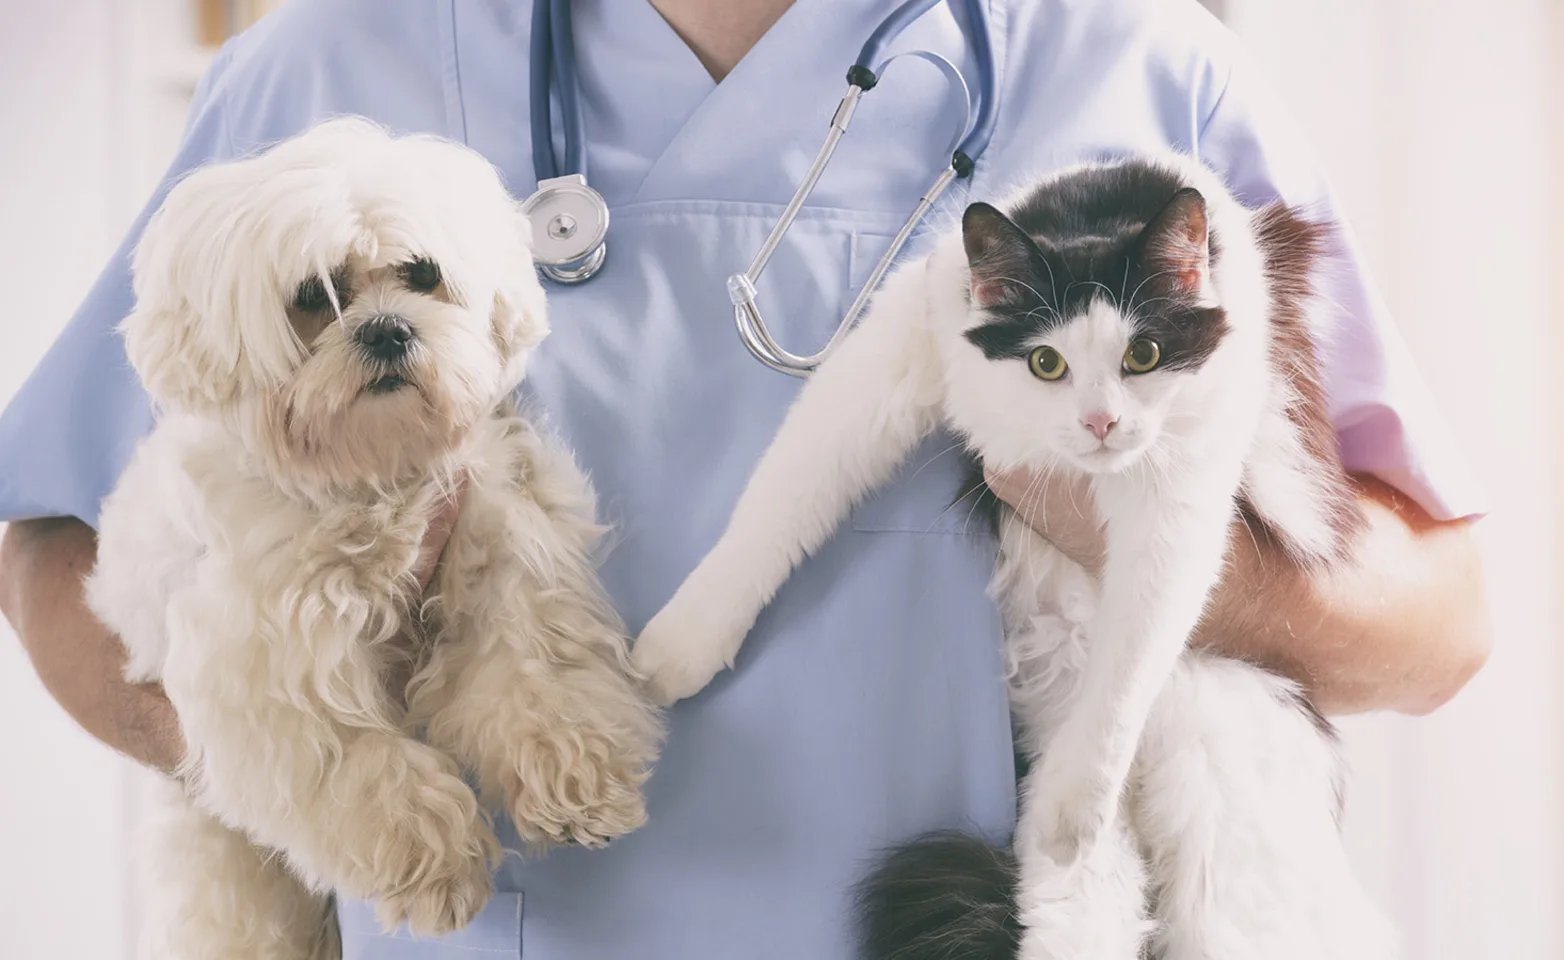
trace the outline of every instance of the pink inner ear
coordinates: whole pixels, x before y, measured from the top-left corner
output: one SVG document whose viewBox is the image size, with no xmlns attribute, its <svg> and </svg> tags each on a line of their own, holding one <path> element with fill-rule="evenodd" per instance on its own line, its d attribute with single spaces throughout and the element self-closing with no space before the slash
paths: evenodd
<svg viewBox="0 0 1564 960">
<path fill-rule="evenodd" d="M 1180 284 L 1185 290 L 1194 291 L 1202 288 L 1209 268 L 1208 235 L 1208 221 L 1203 209 L 1190 210 L 1185 223 L 1184 248 L 1179 252 L 1182 256 L 1178 267 Z"/>
<path fill-rule="evenodd" d="M 1152 269 L 1172 278 L 1180 292 L 1199 293 L 1207 286 L 1209 279 L 1208 217 L 1203 200 L 1195 190 L 1179 191 L 1148 228 L 1146 254 Z"/>
<path fill-rule="evenodd" d="M 973 300 L 979 307 L 988 308 L 1004 302 L 1009 296 L 1008 285 L 1001 281 L 992 280 L 988 281 L 979 281 L 974 279 L 971 284 L 971 292 Z"/>
<path fill-rule="evenodd" d="M 1204 217 L 1199 217 L 1186 224 L 1187 230 L 1168 238 L 1162 251 L 1180 289 L 1187 292 L 1199 291 L 1205 284 L 1209 269 L 1209 257 L 1205 229 Z"/>
</svg>

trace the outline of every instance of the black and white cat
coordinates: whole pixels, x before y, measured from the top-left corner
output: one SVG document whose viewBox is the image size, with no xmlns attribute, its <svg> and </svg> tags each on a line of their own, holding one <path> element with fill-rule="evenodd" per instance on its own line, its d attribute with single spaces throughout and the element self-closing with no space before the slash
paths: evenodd
<svg viewBox="0 0 1564 960">
<path fill-rule="evenodd" d="M 1185 649 L 1223 564 L 1233 523 L 1279 542 L 1293 563 L 1320 569 L 1344 557 L 1360 517 L 1335 451 L 1304 313 L 1326 229 L 1283 206 L 1246 210 L 1208 169 L 1174 155 L 1071 168 L 1031 187 L 1000 209 L 976 202 L 930 255 L 893 273 L 863 320 L 805 386 L 736 506 L 725 534 L 638 639 L 634 658 L 665 702 L 692 696 L 733 660 L 746 633 L 796 564 L 823 544 L 861 496 L 889 480 L 916 444 L 939 426 L 953 429 L 990 468 L 1083 474 L 1105 528 L 1107 551 L 1098 580 L 1002 509 L 994 593 L 1004 612 L 1012 709 L 1030 765 L 1012 857 L 957 835 L 933 835 L 892 854 L 864 887 L 867 956 L 911 960 L 958 957 L 1040 960 L 1210 960 L 1383 960 L 1396 954 L 1395 938 L 1354 879 L 1337 832 L 1339 769 L 1329 730 L 1292 683 L 1258 668 Z"/>
</svg>

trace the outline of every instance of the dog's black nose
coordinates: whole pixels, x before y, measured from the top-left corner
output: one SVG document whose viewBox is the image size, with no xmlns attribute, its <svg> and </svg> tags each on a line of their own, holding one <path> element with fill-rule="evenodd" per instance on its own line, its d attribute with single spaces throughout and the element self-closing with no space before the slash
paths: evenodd
<svg viewBox="0 0 1564 960">
<path fill-rule="evenodd" d="M 371 318 L 359 326 L 355 333 L 355 337 L 366 353 L 373 358 L 382 361 L 393 361 L 401 359 L 407 353 L 409 342 L 413 339 L 414 331 L 410 324 L 400 316 L 390 315 L 379 315 Z"/>
</svg>

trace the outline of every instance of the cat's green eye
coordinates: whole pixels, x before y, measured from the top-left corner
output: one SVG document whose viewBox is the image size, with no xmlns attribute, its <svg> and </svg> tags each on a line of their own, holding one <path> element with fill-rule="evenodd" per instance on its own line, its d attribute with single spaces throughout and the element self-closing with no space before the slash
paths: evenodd
<svg viewBox="0 0 1564 960">
<path fill-rule="evenodd" d="M 1161 358 L 1160 346 L 1156 341 L 1142 337 L 1133 341 L 1126 350 L 1123 359 L 1123 366 L 1127 372 L 1135 374 L 1147 373 L 1156 368 Z"/>
<path fill-rule="evenodd" d="M 1033 350 L 1028 359 L 1029 368 L 1035 377 L 1048 381 L 1056 381 L 1063 377 L 1067 370 L 1067 365 L 1061 354 L 1052 347 L 1040 346 Z"/>
</svg>

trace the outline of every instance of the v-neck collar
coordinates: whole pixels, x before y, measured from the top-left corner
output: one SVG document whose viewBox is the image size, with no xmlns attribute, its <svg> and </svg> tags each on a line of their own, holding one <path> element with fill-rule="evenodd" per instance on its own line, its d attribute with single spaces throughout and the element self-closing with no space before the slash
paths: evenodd
<svg viewBox="0 0 1564 960">
<path fill-rule="evenodd" d="M 630 201 L 653 166 L 718 87 L 696 55 L 647 0 L 597 0 L 575 4 L 578 76 L 583 106 L 590 181 L 613 205 Z"/>
<path fill-rule="evenodd" d="M 676 61 L 680 90 L 703 90 L 703 96 L 677 102 L 682 121 L 657 146 L 647 151 L 644 176 L 624 200 L 630 202 L 688 198 L 692 195 L 730 199 L 774 199 L 760 184 L 776 171 L 778 153 L 799 151 L 812 156 L 845 87 L 845 74 L 864 38 L 877 26 L 888 4 L 885 0 L 796 0 L 719 83 L 672 28 L 647 2 L 630 22 L 647 16 L 656 22 L 634 41 L 669 70 L 668 61 Z M 611 63 L 598 48 L 590 69 L 619 83 L 639 83 L 632 73 L 639 65 L 625 58 Z M 778 180 L 788 194 L 792 189 Z"/>
<path fill-rule="evenodd" d="M 818 48 L 824 38 L 853 34 L 843 28 L 843 16 L 856 9 L 877 7 L 879 0 L 795 0 L 722 79 L 717 82 L 689 46 L 649 2 L 627 3 L 598 0 L 577 5 L 577 36 L 588 39 L 578 55 L 588 136 L 595 154 L 603 158 L 590 176 L 602 178 L 610 203 L 660 199 L 680 193 L 679 184 L 690 183 L 686 161 L 689 152 L 709 152 L 712 142 L 724 144 L 724 150 L 740 146 L 737 138 L 713 129 L 742 118 L 746 125 L 776 110 L 762 107 L 759 94 L 774 102 L 776 91 L 757 89 L 757 78 L 774 77 L 787 58 L 808 45 Z M 614 148 L 635 147 L 643 164 L 640 177 L 619 177 Z M 640 102 L 625 92 L 632 89 L 657 91 L 655 104 Z M 729 155 L 740 160 L 738 149 Z"/>
<path fill-rule="evenodd" d="M 697 199 L 784 203 L 814 154 L 845 87 L 846 67 L 896 0 L 796 0 L 718 84 L 686 43 L 646 0 L 582 0 L 573 6 L 589 180 L 615 208 L 638 202 Z M 449 0 L 452 57 L 448 65 L 448 98 L 459 111 L 458 127 L 470 144 L 499 165 L 515 193 L 524 197 L 536 185 L 530 154 L 527 54 L 530 49 L 530 6 L 510 0 Z M 855 196 L 875 206 L 874 177 L 889 175 L 894 183 L 914 184 L 933 173 L 951 125 L 960 121 L 943 79 L 915 68 L 898 72 L 893 94 L 866 101 L 843 152 L 865 170 L 850 174 Z M 908 29 L 905 43 L 958 53 L 964 41 L 942 3 Z M 906 147 L 888 156 L 873 142 L 876 128 Z"/>
</svg>

